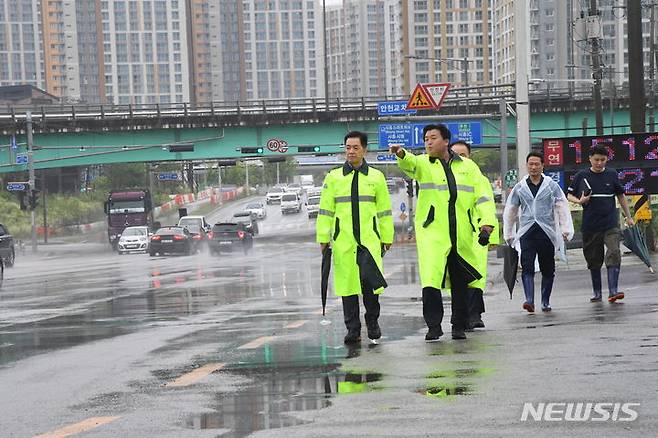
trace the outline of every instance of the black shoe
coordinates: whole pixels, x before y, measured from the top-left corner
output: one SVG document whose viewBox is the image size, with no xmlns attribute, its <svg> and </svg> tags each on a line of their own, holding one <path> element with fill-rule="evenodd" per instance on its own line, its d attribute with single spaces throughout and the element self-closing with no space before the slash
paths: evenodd
<svg viewBox="0 0 658 438">
<path fill-rule="evenodd" d="M 427 341 L 437 341 L 443 334 L 443 332 L 440 326 L 436 326 L 438 327 L 429 328 L 429 329 L 425 337 L 426 342 Z"/>
<path fill-rule="evenodd" d="M 470 324 L 472 328 L 484 328 L 485 326 L 485 325 L 481 318 L 477 318 L 470 321 Z"/>
<path fill-rule="evenodd" d="M 367 330 L 368 334 L 368 338 L 372 340 L 380 339 L 381 337 L 381 330 L 377 321 L 372 324 L 368 325 Z"/>
<path fill-rule="evenodd" d="M 457 340 L 462 340 L 467 339 L 464 329 L 460 328 L 453 327 L 452 330 L 452 339 Z"/>
<path fill-rule="evenodd" d="M 470 322 L 467 322 L 464 329 L 465 332 L 474 332 L 474 328 Z"/>
<path fill-rule="evenodd" d="M 355 344 L 361 342 L 361 339 L 360 332 L 354 331 L 349 331 L 345 337 L 344 339 L 344 343 L 347 344 Z"/>
</svg>

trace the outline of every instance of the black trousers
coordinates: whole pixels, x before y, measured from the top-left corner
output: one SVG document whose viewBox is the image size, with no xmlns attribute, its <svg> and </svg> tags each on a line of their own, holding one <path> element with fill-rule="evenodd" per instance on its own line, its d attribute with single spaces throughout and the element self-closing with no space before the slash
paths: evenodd
<svg viewBox="0 0 658 438">
<path fill-rule="evenodd" d="M 359 295 L 354 295 L 350 296 L 343 296 L 342 300 L 344 317 L 344 321 L 348 331 L 360 332 L 361 328 L 359 301 Z M 365 309 L 365 317 L 366 325 L 369 326 L 377 322 L 380 315 L 380 311 L 379 296 L 374 293 L 372 289 L 365 287 L 362 283 L 362 298 Z"/>
<path fill-rule="evenodd" d="M 483 297 L 483 292 L 481 289 L 473 288 L 468 288 L 469 312 L 469 320 L 476 320 L 481 319 L 481 314 L 485 312 L 485 309 Z"/>
<path fill-rule="evenodd" d="M 428 328 L 432 328 L 441 326 L 444 314 L 444 309 L 442 297 L 440 290 L 432 287 L 426 287 L 422 289 L 423 307 L 423 315 Z M 457 289 L 453 287 L 451 290 L 451 324 L 456 328 L 465 329 L 469 320 L 469 292 L 467 288 Z"/>
<path fill-rule="evenodd" d="M 530 238 L 520 238 L 522 274 L 527 275 L 534 275 L 535 271 L 535 258 L 538 258 L 540 270 L 543 276 L 553 278 L 555 271 L 555 248 L 551 240 L 543 232 Z"/>
</svg>

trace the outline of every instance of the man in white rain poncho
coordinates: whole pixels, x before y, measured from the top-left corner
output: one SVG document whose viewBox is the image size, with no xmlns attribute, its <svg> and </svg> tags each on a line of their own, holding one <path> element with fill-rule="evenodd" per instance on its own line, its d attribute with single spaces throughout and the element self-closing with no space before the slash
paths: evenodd
<svg viewBox="0 0 658 438">
<path fill-rule="evenodd" d="M 551 311 L 550 301 L 555 271 L 555 254 L 562 249 L 565 239 L 569 240 L 573 237 L 574 229 L 566 197 L 557 183 L 543 174 L 543 155 L 537 152 L 530 152 L 526 160 L 528 174 L 524 179 L 515 185 L 507 200 L 503 216 L 504 228 L 504 238 L 511 246 L 520 247 L 521 253 L 522 279 L 525 295 L 523 309 L 534 313 L 534 285 L 535 259 L 537 256 L 542 277 L 541 288 L 542 311 Z M 518 219 L 518 227 L 515 233 L 515 225 Z"/>
</svg>

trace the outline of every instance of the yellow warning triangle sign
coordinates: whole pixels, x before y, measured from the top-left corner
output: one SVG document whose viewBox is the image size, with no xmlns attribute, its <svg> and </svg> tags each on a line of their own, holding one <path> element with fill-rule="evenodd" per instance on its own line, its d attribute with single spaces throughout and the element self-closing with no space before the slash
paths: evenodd
<svg viewBox="0 0 658 438">
<path fill-rule="evenodd" d="M 436 105 L 431 96 L 423 86 L 422 84 L 418 83 L 415 88 L 411 95 L 410 99 L 408 100 L 406 109 L 408 110 L 431 109 L 435 108 Z"/>
</svg>

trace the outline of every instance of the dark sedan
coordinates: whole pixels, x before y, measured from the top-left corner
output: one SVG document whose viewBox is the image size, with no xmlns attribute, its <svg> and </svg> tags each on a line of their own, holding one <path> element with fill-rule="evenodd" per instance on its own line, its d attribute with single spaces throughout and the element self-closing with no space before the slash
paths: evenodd
<svg viewBox="0 0 658 438">
<path fill-rule="evenodd" d="M 161 227 L 150 239 L 149 252 L 151 256 L 167 254 L 184 254 L 189 255 L 197 252 L 197 242 L 187 229 L 176 226 Z"/>
<path fill-rule="evenodd" d="M 223 251 L 230 251 L 236 249 L 242 249 L 245 254 L 253 247 L 253 239 L 252 234 L 247 231 L 243 223 L 216 223 L 209 236 L 209 249 L 212 254 L 216 254 Z"/>
<path fill-rule="evenodd" d="M 12 267 L 15 262 L 15 254 L 14 241 L 12 236 L 4 225 L 0 224 L 0 257 L 4 262 L 7 267 Z"/>
</svg>

